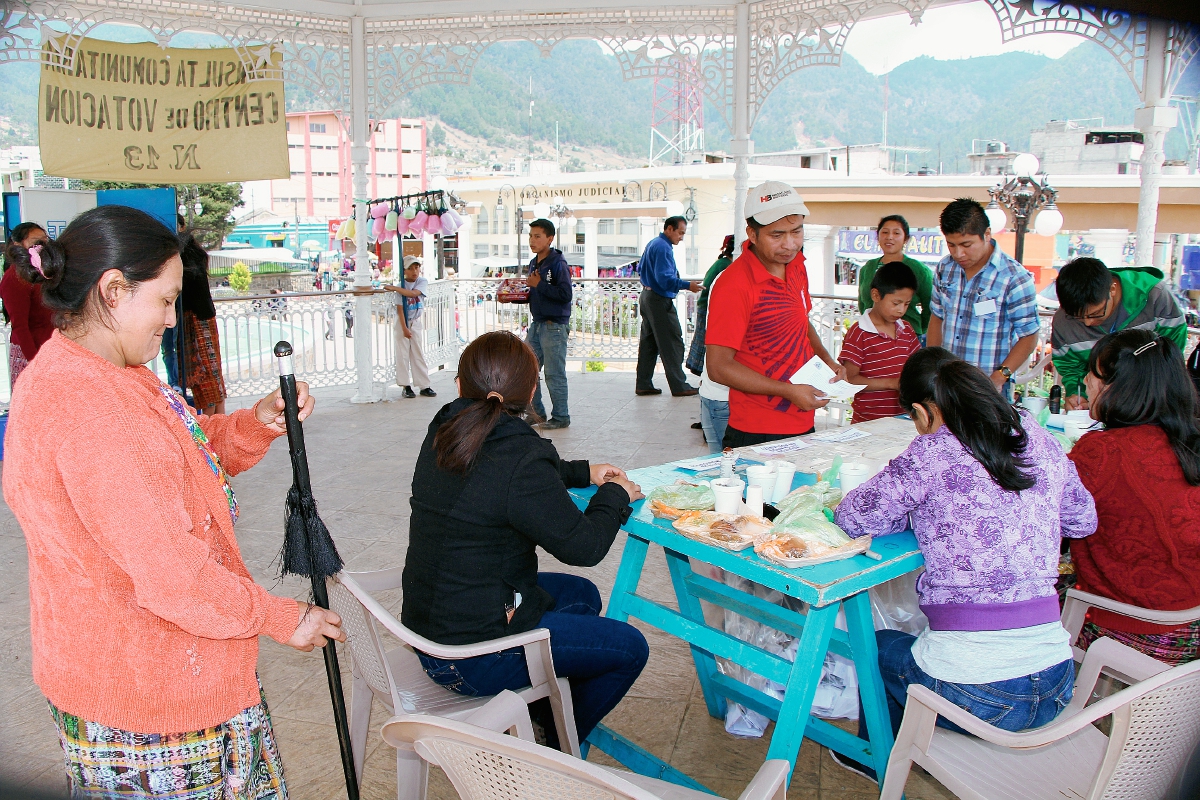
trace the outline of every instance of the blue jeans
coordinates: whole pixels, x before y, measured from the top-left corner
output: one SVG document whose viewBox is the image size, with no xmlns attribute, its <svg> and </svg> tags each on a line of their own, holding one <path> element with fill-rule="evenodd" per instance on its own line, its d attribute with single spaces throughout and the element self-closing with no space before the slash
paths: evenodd
<svg viewBox="0 0 1200 800">
<path fill-rule="evenodd" d="M 723 441 L 729 418 L 729 403 L 725 401 L 714 400 L 701 396 L 701 423 L 706 441 L 712 454 L 720 453 L 723 449 Z"/>
<path fill-rule="evenodd" d="M 553 408 L 553 418 L 569 424 L 570 420 L 568 406 L 568 387 L 566 373 L 566 356 L 569 328 L 568 324 L 549 321 L 541 321 L 533 320 L 528 328 L 527 341 L 538 359 L 539 367 L 544 368 L 546 382 Z M 543 419 L 547 419 L 542 399 L 540 380 L 533 397 L 532 405 L 535 413 Z"/>
<path fill-rule="evenodd" d="M 882 630 L 876 633 L 881 671 L 893 733 L 899 732 L 909 684 L 921 684 L 985 722 L 1001 729 L 1014 732 L 1042 726 L 1054 720 L 1072 699 L 1075 675 L 1074 662 L 1069 659 L 1040 672 L 1018 678 L 983 684 L 960 684 L 937 680 L 926 674 L 917 664 L 912 655 L 912 647 L 917 637 L 900 631 Z M 960 733 L 967 733 L 958 726 L 939 716 L 936 725 Z M 859 737 L 867 739 L 867 732 L 863 709 L 860 702 Z"/>
<path fill-rule="evenodd" d="M 538 584 L 556 599 L 555 607 L 543 615 L 537 626 L 548 629 L 556 675 L 569 681 L 579 741 L 583 742 L 593 729 L 622 699 L 644 668 L 649 656 L 648 644 L 641 632 L 627 623 L 599 616 L 602 604 L 597 587 L 585 578 L 560 573 L 538 573 Z M 457 660 L 438 659 L 417 653 L 427 673 L 435 682 L 461 694 L 472 696 L 491 696 L 505 689 L 518 690 L 530 684 L 523 648 L 518 647 L 492 654 Z"/>
</svg>

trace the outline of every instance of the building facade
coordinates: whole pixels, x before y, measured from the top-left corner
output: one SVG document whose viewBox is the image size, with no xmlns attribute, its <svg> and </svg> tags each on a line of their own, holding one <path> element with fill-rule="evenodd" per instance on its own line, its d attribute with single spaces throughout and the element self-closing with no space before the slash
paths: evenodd
<svg viewBox="0 0 1200 800">
<path fill-rule="evenodd" d="M 1044 128 L 1031 132 L 1030 151 L 1039 158 L 1043 171 L 1051 175 L 1079 174 L 1136 175 L 1140 173 L 1140 160 L 1144 151 L 1143 134 L 1135 128 L 1105 127 L 1102 120 L 1055 120 L 1046 124 Z"/>
<path fill-rule="evenodd" d="M 271 181 L 271 210 L 278 215 L 325 218 L 344 218 L 352 213 L 353 197 L 349 126 L 348 119 L 332 111 L 290 113 L 286 115 L 290 170 L 289 179 Z M 426 129 L 423 119 L 398 118 L 370 122 L 368 145 L 370 155 L 369 190 L 372 198 L 396 196 L 425 190 L 427 185 L 426 152 Z"/>
</svg>

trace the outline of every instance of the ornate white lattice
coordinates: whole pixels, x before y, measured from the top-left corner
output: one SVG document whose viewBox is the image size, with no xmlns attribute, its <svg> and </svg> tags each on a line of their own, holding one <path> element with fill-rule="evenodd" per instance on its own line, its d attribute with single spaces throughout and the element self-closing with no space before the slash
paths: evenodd
<svg viewBox="0 0 1200 800">
<path fill-rule="evenodd" d="M 251 79 L 269 78 L 286 80 L 322 95 L 337 110 L 349 109 L 349 20 L 344 18 L 234 7 L 228 5 L 140 0 L 78 0 L 72 1 L 36 0 L 25 5 L 12 5 L 0 14 L 0 62 L 46 60 L 71 68 L 78 43 L 98 27 L 111 23 L 140 26 L 164 49 L 182 32 L 205 32 L 221 37 L 237 52 Z M 270 67 L 269 55 L 282 49 L 285 55 L 282 73 Z M 41 41 L 60 36 L 61 50 L 42 50 Z"/>
</svg>

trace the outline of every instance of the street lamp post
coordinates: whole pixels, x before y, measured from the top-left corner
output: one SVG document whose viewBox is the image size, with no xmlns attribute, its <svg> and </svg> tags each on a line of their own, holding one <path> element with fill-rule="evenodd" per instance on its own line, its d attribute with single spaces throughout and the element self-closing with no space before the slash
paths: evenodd
<svg viewBox="0 0 1200 800">
<path fill-rule="evenodd" d="M 565 236 L 577 226 L 577 220 L 569 206 L 560 199 L 546 209 L 547 213 L 542 216 L 553 221 L 555 224 L 560 250 L 564 249 Z"/>
<path fill-rule="evenodd" d="M 496 209 L 498 214 L 505 212 L 504 196 L 506 192 L 511 196 L 514 204 L 515 214 L 514 226 L 516 230 L 517 249 L 515 254 L 518 274 L 520 269 L 520 225 L 519 220 L 521 215 L 517 189 L 511 184 L 504 184 L 499 189 Z"/>
<path fill-rule="evenodd" d="M 198 186 L 191 186 L 182 188 L 182 196 L 179 200 L 178 213 L 182 216 L 186 218 L 186 223 L 189 230 L 193 228 L 195 217 L 200 216 L 203 212 L 203 207 Z"/>
<path fill-rule="evenodd" d="M 1002 231 L 1007 225 L 1006 208 L 1013 213 L 1014 221 L 1015 247 L 1014 258 L 1023 265 L 1024 239 L 1032 216 L 1040 210 L 1033 222 L 1034 231 L 1041 236 L 1055 236 L 1062 227 L 1063 217 L 1056 205 L 1057 191 L 1051 187 L 1045 174 L 1038 175 L 1040 165 L 1036 156 L 1026 153 L 1016 157 L 1012 163 L 1013 175 L 1006 183 L 996 185 L 988 190 L 991 199 L 986 211 L 992 231 Z"/>
</svg>

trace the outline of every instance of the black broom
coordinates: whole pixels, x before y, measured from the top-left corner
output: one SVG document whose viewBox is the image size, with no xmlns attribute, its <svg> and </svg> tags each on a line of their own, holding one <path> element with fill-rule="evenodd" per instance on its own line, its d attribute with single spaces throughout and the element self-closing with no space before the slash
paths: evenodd
<svg viewBox="0 0 1200 800">
<path fill-rule="evenodd" d="M 289 342 L 279 341 L 274 349 L 280 371 L 280 390 L 285 403 L 285 417 L 293 475 L 293 482 L 286 499 L 285 537 L 280 556 L 281 575 L 297 575 L 310 577 L 314 604 L 325 609 L 329 608 L 326 579 L 342 570 L 343 562 L 328 530 L 318 514 L 311 488 L 308 463 L 298 405 L 296 382 L 292 365 L 292 348 Z M 329 641 L 322 649 L 332 703 L 349 800 L 358 800 L 359 792 L 335 641 Z"/>
</svg>

